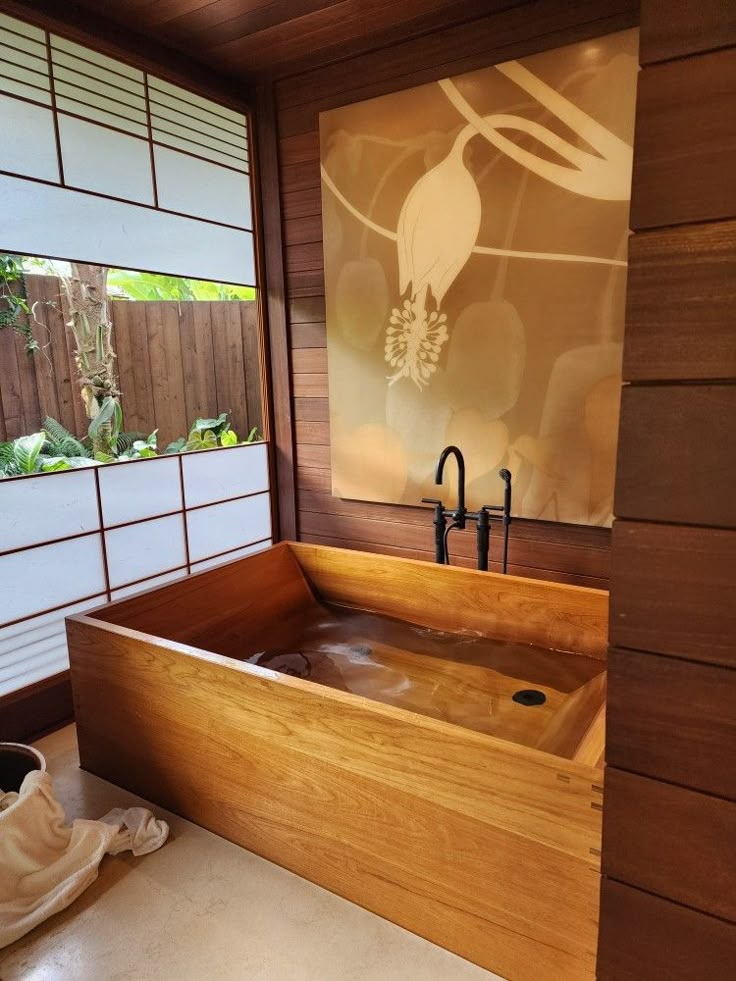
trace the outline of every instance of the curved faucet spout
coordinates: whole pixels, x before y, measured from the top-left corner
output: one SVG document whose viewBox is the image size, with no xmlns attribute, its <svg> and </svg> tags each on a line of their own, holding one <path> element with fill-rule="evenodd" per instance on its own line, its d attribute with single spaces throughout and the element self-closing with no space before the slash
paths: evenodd
<svg viewBox="0 0 736 981">
<path fill-rule="evenodd" d="M 465 463 L 463 455 L 459 448 L 453 445 L 444 448 L 440 455 L 436 470 L 435 479 L 435 483 L 440 486 L 443 482 L 443 473 L 446 460 L 450 455 L 454 455 L 457 461 L 458 469 L 458 499 L 456 512 L 460 521 L 463 521 L 466 512 L 465 505 Z"/>
</svg>

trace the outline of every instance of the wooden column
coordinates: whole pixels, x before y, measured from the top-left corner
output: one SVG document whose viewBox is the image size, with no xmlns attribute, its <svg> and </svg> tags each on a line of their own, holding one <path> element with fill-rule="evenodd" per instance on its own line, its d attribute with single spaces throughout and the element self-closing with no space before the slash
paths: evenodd
<svg viewBox="0 0 736 981">
<path fill-rule="evenodd" d="M 722 980 L 733 976 L 736 954 L 736 414 L 736 5 L 720 0 L 642 0 L 641 60 L 632 201 L 632 227 L 620 436 L 612 556 L 606 789 L 604 819 L 602 906 L 598 969 L 600 981 Z"/>
</svg>

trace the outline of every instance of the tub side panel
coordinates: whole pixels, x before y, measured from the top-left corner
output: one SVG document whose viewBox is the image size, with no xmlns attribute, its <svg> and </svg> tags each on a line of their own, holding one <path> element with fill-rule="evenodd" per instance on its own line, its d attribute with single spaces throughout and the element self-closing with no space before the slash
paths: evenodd
<svg viewBox="0 0 736 981">
<path fill-rule="evenodd" d="M 599 880 L 595 851 L 599 846 L 598 771 L 533 752 L 527 761 L 522 747 L 510 747 L 506 759 L 495 740 L 279 676 L 244 670 L 135 639 L 120 630 L 81 619 L 68 624 L 81 765 L 509 979 L 593 978 Z"/>
<path fill-rule="evenodd" d="M 300 543 L 289 543 L 290 547 L 311 584 L 326 600 L 361 607 L 442 630 L 452 631 L 477 630 L 498 638 L 580 653 L 605 659 L 607 648 L 608 616 L 608 593 L 601 590 L 452 567 L 396 557 Z"/>
</svg>

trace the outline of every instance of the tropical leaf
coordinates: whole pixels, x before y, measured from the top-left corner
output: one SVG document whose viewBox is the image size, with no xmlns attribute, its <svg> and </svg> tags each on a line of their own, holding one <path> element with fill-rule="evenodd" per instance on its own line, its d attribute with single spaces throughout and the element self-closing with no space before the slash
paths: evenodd
<svg viewBox="0 0 736 981">
<path fill-rule="evenodd" d="M 221 434 L 220 439 L 220 444 L 224 447 L 237 445 L 238 441 L 237 433 L 230 429 Z"/>
<path fill-rule="evenodd" d="M 197 418 L 191 428 L 194 431 L 202 433 L 207 431 L 211 431 L 217 434 L 229 427 L 228 418 L 228 413 L 222 412 L 216 419 L 212 418 Z"/>
<path fill-rule="evenodd" d="M 14 460 L 20 473 L 25 474 L 30 474 L 36 472 L 36 462 L 43 446 L 46 441 L 46 433 L 43 431 L 16 439 L 13 444 L 13 450 Z"/>
</svg>

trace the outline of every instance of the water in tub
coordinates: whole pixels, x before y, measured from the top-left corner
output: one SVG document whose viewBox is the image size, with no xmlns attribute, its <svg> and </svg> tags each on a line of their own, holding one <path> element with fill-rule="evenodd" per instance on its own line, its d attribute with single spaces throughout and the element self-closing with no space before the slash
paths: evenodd
<svg viewBox="0 0 736 981">
<path fill-rule="evenodd" d="M 446 633 L 366 611 L 316 603 L 307 615 L 281 625 L 270 649 L 245 654 L 244 660 L 276 671 L 394 705 L 469 728 L 532 746 L 540 744 L 554 717 L 586 687 L 603 681 L 604 663 L 594 658 L 474 635 Z M 533 698 L 514 700 L 515 693 L 531 690 L 542 693 Z"/>
</svg>

